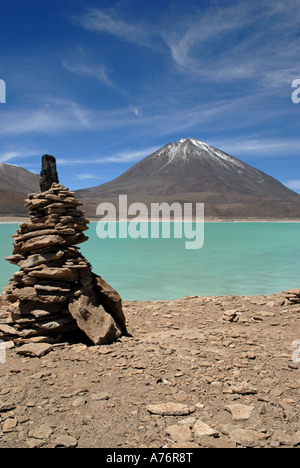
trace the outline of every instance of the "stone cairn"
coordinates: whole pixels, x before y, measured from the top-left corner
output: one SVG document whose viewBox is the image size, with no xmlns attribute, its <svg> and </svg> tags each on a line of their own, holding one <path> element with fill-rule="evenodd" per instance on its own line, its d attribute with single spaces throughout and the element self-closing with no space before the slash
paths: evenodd
<svg viewBox="0 0 300 468">
<path fill-rule="evenodd" d="M 292 289 L 291 289 L 283 291 L 285 298 L 289 304 L 300 304 L 300 289 L 296 288 Z"/>
<path fill-rule="evenodd" d="M 16 272 L 0 298 L 0 339 L 13 342 L 17 346 L 30 343 L 53 343 L 70 339 L 88 337 L 92 343 L 98 345 L 111 343 L 127 332 L 122 306 L 122 301 L 118 293 L 99 276 L 92 272 L 92 267 L 80 252 L 77 246 L 89 239 L 84 234 L 89 222 L 79 208 L 81 204 L 74 193 L 59 183 L 56 170 L 55 157 L 44 155 L 42 161 L 41 184 L 41 192 L 28 195 L 25 201 L 29 212 L 30 221 L 20 224 L 17 234 L 12 236 L 14 240 L 13 255 L 5 259 L 11 263 L 20 267 L 20 271 Z"/>
</svg>

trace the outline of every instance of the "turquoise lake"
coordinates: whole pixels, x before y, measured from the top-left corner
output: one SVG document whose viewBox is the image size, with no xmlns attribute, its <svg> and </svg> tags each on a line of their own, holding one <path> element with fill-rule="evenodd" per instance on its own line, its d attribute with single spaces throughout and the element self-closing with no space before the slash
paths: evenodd
<svg viewBox="0 0 300 468">
<path fill-rule="evenodd" d="M 81 251 L 93 266 L 93 271 L 100 275 L 118 291 L 124 300 L 166 300 L 179 298 L 189 295 L 253 295 L 278 293 L 287 288 L 300 287 L 300 223 L 264 223 L 230 222 L 226 223 L 204 223 L 204 246 L 198 250 L 185 250 L 186 238 L 177 239 L 171 234 L 171 238 L 145 239 L 118 238 L 112 239 L 98 239 L 96 232 L 97 223 L 91 223 L 88 231 L 89 241 L 79 246 Z M 2 258 L 11 254 L 13 243 L 11 236 L 18 228 L 18 224 L 0 224 L 0 288 L 7 286 L 12 274 L 19 269 L 11 265 Z"/>
</svg>

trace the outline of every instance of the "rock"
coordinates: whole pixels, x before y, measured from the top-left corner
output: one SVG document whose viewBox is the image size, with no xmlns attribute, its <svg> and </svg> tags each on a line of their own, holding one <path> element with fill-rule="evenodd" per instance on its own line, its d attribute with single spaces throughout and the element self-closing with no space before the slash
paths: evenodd
<svg viewBox="0 0 300 468">
<path fill-rule="evenodd" d="M 36 284 L 34 287 L 35 291 L 40 294 L 44 292 L 55 292 L 70 293 L 70 289 L 64 288 L 57 286 L 46 285 Z"/>
<path fill-rule="evenodd" d="M 45 263 L 60 259 L 64 256 L 64 252 L 60 250 L 58 251 L 42 255 L 38 254 L 31 255 L 26 259 L 24 261 L 24 259 L 18 262 L 19 267 L 24 268 L 28 268 L 40 265 L 44 263 Z"/>
<path fill-rule="evenodd" d="M 276 429 L 273 434 L 272 437 L 272 443 L 276 446 L 280 446 L 289 445 L 293 444 L 293 441 L 292 441 L 290 436 L 284 430 L 280 429 Z"/>
<path fill-rule="evenodd" d="M 121 337 L 122 333 L 111 316 L 105 312 L 104 308 L 96 301 L 94 297 L 87 294 L 83 294 L 78 298 L 73 298 L 69 305 L 69 310 L 71 315 L 76 321 L 78 326 L 90 339 L 95 345 L 108 344 L 113 342 Z"/>
<path fill-rule="evenodd" d="M 26 441 L 27 447 L 32 449 L 35 448 L 41 448 L 45 441 L 38 439 L 32 438 L 28 438 Z"/>
<path fill-rule="evenodd" d="M 17 354 L 24 355 L 32 357 L 37 357 L 39 358 L 43 356 L 51 351 L 52 347 L 50 344 L 42 343 L 37 343 L 35 344 L 26 344 L 17 348 Z"/>
<path fill-rule="evenodd" d="M 46 423 L 45 423 L 40 426 L 32 428 L 29 432 L 29 436 L 33 438 L 38 439 L 46 440 L 50 438 L 50 437 L 53 433 L 53 429 Z"/>
<path fill-rule="evenodd" d="M 92 278 L 91 269 L 88 267 L 83 267 L 85 268 L 81 268 L 78 273 L 79 279 L 79 283 L 83 286 L 85 287 L 91 284 L 92 280 Z"/>
<path fill-rule="evenodd" d="M 234 393 L 244 395 L 257 394 L 257 389 L 251 384 L 245 381 L 241 382 L 236 385 L 231 387 L 232 393 Z"/>
<path fill-rule="evenodd" d="M 196 418 L 194 417 L 188 417 L 183 419 L 178 422 L 179 425 L 187 425 L 191 428 L 193 427 L 196 421 Z"/>
<path fill-rule="evenodd" d="M 258 435 L 255 431 L 248 429 L 242 429 L 238 428 L 231 431 L 229 435 L 231 440 L 237 444 L 246 447 L 253 447 L 257 445 L 258 445 Z"/>
<path fill-rule="evenodd" d="M 34 211 L 43 208 L 50 203 L 48 201 L 47 199 L 41 199 L 43 200 L 37 199 L 32 199 L 34 200 L 29 199 L 25 199 L 25 206 L 29 208 L 29 210 Z"/>
<path fill-rule="evenodd" d="M 37 327 L 42 329 L 45 330 L 57 330 L 64 326 L 73 322 L 73 318 L 67 315 L 65 317 L 61 317 L 51 321 L 38 321 L 36 324 Z"/>
<path fill-rule="evenodd" d="M 79 397 L 77 398 L 73 401 L 72 406 L 75 408 L 85 405 L 87 402 L 86 398 L 84 397 Z"/>
<path fill-rule="evenodd" d="M 30 231 L 29 233 L 13 235 L 12 237 L 14 238 L 15 242 L 22 242 L 32 238 L 44 236 L 61 234 L 61 230 L 59 233 L 56 229 L 44 229 L 40 231 Z"/>
<path fill-rule="evenodd" d="M 2 335 L 5 336 L 19 336 L 20 334 L 19 332 L 12 327 L 7 325 L 3 324 L 0 323 L 0 332 L 2 332 Z"/>
<path fill-rule="evenodd" d="M 61 447 L 66 448 L 75 448 L 78 446 L 78 442 L 77 441 L 74 437 L 67 435 L 63 434 L 56 437 L 56 438 L 54 442 L 55 447 L 57 448 Z"/>
<path fill-rule="evenodd" d="M 188 394 L 186 392 L 182 391 L 179 392 L 175 394 L 174 393 L 174 397 L 178 402 L 182 403 L 188 399 Z"/>
<path fill-rule="evenodd" d="M 300 303 L 300 289 L 296 288 L 288 290 L 284 291 L 283 292 L 283 293 L 288 302 L 292 304 L 296 304 Z"/>
<path fill-rule="evenodd" d="M 91 395 L 91 399 L 94 401 L 102 401 L 109 400 L 109 395 L 107 393 L 103 392 L 102 393 L 98 393 L 94 394 Z"/>
<path fill-rule="evenodd" d="M 300 446 L 300 430 L 296 432 L 292 437 L 292 442 L 293 446 Z"/>
<path fill-rule="evenodd" d="M 24 260 L 24 257 L 22 255 L 18 254 L 15 255 L 4 257 L 5 260 L 14 265 L 17 265 L 20 261 Z"/>
<path fill-rule="evenodd" d="M 17 316 L 16 322 L 18 325 L 22 324 L 26 324 L 26 320 L 33 320 L 33 318 L 37 319 L 42 317 L 49 318 L 57 317 L 57 315 L 63 313 L 65 306 L 64 304 L 54 303 L 39 303 L 36 301 L 31 302 L 27 301 L 25 302 L 19 302 L 12 305 L 13 309 L 12 314 Z"/>
<path fill-rule="evenodd" d="M 15 345 L 13 340 L 9 340 L 11 341 L 5 341 L 4 346 L 5 344 L 5 349 L 7 350 L 15 348 Z"/>
<path fill-rule="evenodd" d="M 59 183 L 58 176 L 56 168 L 56 161 L 54 157 L 49 155 L 44 155 L 42 158 L 42 169 L 40 177 L 40 186 L 41 192 L 44 192 L 50 189 L 53 183 Z"/>
<path fill-rule="evenodd" d="M 233 309 L 230 309 L 225 311 L 222 317 L 223 320 L 231 322 L 237 322 L 239 320 L 238 311 Z"/>
<path fill-rule="evenodd" d="M 8 295 L 8 299 L 13 301 L 14 302 L 18 300 L 23 301 L 34 301 L 37 297 L 35 289 L 32 287 L 25 287 L 18 289 L 14 289 L 13 293 Z"/>
<path fill-rule="evenodd" d="M 0 403 L 0 413 L 11 411 L 15 409 L 16 407 L 15 403 L 1 402 Z"/>
<path fill-rule="evenodd" d="M 71 282 L 75 282 L 79 279 L 78 278 L 76 271 L 72 269 L 63 267 L 61 268 L 45 268 L 41 270 L 31 271 L 28 275 L 40 279 L 47 279 L 52 280 L 50 279 L 61 281 Z"/>
<path fill-rule="evenodd" d="M 126 322 L 124 314 L 122 308 L 122 300 L 120 296 L 115 289 L 106 282 L 99 275 L 92 274 L 94 289 L 96 296 L 99 301 L 103 306 L 108 313 L 112 316 L 118 325 L 122 332 L 126 333 Z"/>
<path fill-rule="evenodd" d="M 11 432 L 12 431 L 16 428 L 17 424 L 18 424 L 16 419 L 14 418 L 9 418 L 4 421 L 2 428 L 3 433 Z"/>
<path fill-rule="evenodd" d="M 225 409 L 229 411 L 232 414 L 233 420 L 237 421 L 248 420 L 251 416 L 255 408 L 254 406 L 250 406 L 241 404 L 231 404 L 233 405 L 229 405 L 225 406 Z"/>
<path fill-rule="evenodd" d="M 167 435 L 168 435 L 176 442 L 186 442 L 191 441 L 193 440 L 193 436 L 191 431 L 188 425 L 172 425 L 167 427 L 165 431 Z"/>
<path fill-rule="evenodd" d="M 67 300 L 67 295 L 60 291 L 56 290 L 56 291 L 39 290 L 35 287 L 23 287 L 25 288 L 14 289 L 13 293 L 8 295 L 8 299 L 14 302 L 17 300 L 25 302 L 37 302 L 46 303 L 59 302 L 63 302 Z"/>
<path fill-rule="evenodd" d="M 190 409 L 187 405 L 179 403 L 168 402 L 164 403 L 150 405 L 147 406 L 147 410 L 152 414 L 155 414 L 165 416 L 178 416 L 187 415 L 191 413 Z"/>
<path fill-rule="evenodd" d="M 60 235 L 52 235 L 43 235 L 39 237 L 27 240 L 27 241 L 15 244 L 14 248 L 13 253 L 20 253 L 25 254 L 28 252 L 33 252 L 37 250 L 40 250 L 46 247 L 48 248 L 50 247 L 55 248 L 56 246 L 60 247 L 68 244 Z"/>
<path fill-rule="evenodd" d="M 298 288 L 294 288 L 287 290 L 283 291 L 284 294 L 287 295 L 300 295 L 300 289 Z"/>
<path fill-rule="evenodd" d="M 203 422 L 199 419 L 200 420 L 197 420 L 192 429 L 193 433 L 196 438 L 200 438 L 204 436 L 208 436 L 217 437 L 218 435 L 218 431 L 210 427 L 210 426 Z"/>
</svg>

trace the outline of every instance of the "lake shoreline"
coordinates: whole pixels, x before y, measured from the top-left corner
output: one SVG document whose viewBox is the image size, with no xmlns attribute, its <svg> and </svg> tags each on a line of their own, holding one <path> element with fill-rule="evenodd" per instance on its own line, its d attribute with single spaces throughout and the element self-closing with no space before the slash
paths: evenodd
<svg viewBox="0 0 300 468">
<path fill-rule="evenodd" d="M 248 222 L 251 223 L 259 223 L 257 222 L 266 223 L 300 223 L 300 219 L 290 219 L 256 218 L 230 218 L 226 219 L 222 218 L 206 218 L 205 221 L 207 223 L 244 223 Z M 0 217 L 0 224 L 19 224 L 24 223 L 29 221 L 29 218 L 13 217 Z M 142 219 L 143 218 L 138 217 L 137 222 L 151 222 L 149 221 L 157 222 L 162 221 L 158 219 L 150 220 L 146 218 Z M 89 218 L 89 221 L 92 223 L 101 221 L 101 219 L 93 218 Z M 170 220 L 170 222 L 182 222 L 182 220 Z M 128 218 L 128 222 L 132 221 L 136 218 Z M 110 222 L 115 220 L 104 219 L 105 222 L 109 221 Z M 193 217 L 193 222 L 200 221 Z M 116 222 L 120 222 L 117 219 Z"/>
</svg>

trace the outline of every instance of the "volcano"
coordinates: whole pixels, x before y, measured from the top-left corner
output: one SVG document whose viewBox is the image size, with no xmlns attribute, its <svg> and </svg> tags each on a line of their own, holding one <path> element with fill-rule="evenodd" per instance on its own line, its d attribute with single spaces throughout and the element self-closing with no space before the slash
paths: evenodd
<svg viewBox="0 0 300 468">
<path fill-rule="evenodd" d="M 205 203 L 205 218 L 241 219 L 245 218 L 270 219 L 300 219 L 300 196 L 263 172 L 222 151 L 196 139 L 180 139 L 177 143 L 170 143 L 148 156 L 112 181 L 96 187 L 77 191 L 78 196 L 84 204 L 86 214 L 90 217 L 95 217 L 97 205 L 103 201 L 118 204 L 118 198 L 120 194 L 127 194 L 129 202 L 143 202 L 148 206 L 152 203 L 172 202 L 187 203 Z"/>
</svg>

